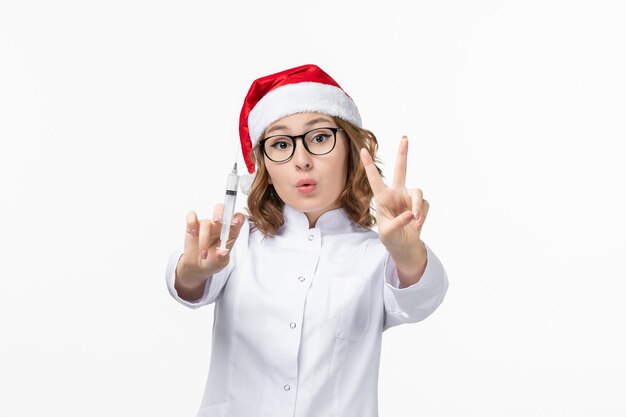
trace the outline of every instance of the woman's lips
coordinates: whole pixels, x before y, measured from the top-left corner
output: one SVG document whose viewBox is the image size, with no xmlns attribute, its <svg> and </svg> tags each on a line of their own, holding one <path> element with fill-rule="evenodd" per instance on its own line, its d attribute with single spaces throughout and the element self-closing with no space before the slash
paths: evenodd
<svg viewBox="0 0 626 417">
<path fill-rule="evenodd" d="M 313 192 L 316 188 L 316 184 L 315 180 L 306 178 L 306 179 L 297 180 L 296 187 L 299 193 L 308 193 Z"/>
<path fill-rule="evenodd" d="M 298 192 L 303 193 L 308 193 L 312 192 L 316 189 L 316 185 L 314 184 L 309 184 L 311 185 L 307 185 L 299 186 L 297 188 Z"/>
</svg>

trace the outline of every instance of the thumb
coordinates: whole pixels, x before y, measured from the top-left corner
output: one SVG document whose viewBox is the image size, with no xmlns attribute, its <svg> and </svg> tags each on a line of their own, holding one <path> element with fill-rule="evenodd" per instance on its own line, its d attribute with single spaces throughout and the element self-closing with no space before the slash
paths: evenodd
<svg viewBox="0 0 626 417">
<path fill-rule="evenodd" d="M 393 219 L 389 223 L 389 230 L 396 230 L 401 229 L 410 223 L 414 218 L 414 214 L 410 211 L 405 211 Z"/>
<path fill-rule="evenodd" d="M 236 240 L 245 221 L 245 216 L 241 213 L 236 213 L 233 217 L 228 241 L 226 247 L 230 250 L 234 244 Z"/>
<path fill-rule="evenodd" d="M 217 258 L 219 262 L 228 262 L 230 250 L 231 250 L 238 236 L 245 221 L 245 216 L 241 213 L 236 213 L 233 217 L 232 222 L 230 226 L 229 237 L 226 243 L 226 249 L 217 248 L 216 251 Z"/>
</svg>

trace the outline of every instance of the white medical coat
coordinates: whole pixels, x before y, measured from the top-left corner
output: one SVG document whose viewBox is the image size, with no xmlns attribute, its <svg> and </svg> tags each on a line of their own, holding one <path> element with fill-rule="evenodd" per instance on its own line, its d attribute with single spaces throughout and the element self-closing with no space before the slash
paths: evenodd
<svg viewBox="0 0 626 417">
<path fill-rule="evenodd" d="M 305 214 L 285 205 L 285 223 L 275 237 L 265 238 L 246 221 L 232 250 L 229 266 L 207 280 L 203 296 L 194 303 L 179 298 L 174 286 L 176 265 L 183 252 L 181 248 L 172 254 L 167 265 L 166 280 L 170 295 L 186 306 L 195 308 L 215 302 L 210 368 L 198 417 L 378 417 L 378 380 L 382 332 L 392 326 L 424 320 L 442 303 L 448 284 L 447 275 L 440 261 L 427 245 L 427 266 L 420 282 L 400 290 L 395 265 L 374 231 L 362 228 L 351 222 L 342 208 L 327 212 L 318 219 L 315 228 L 310 228 Z"/>
</svg>

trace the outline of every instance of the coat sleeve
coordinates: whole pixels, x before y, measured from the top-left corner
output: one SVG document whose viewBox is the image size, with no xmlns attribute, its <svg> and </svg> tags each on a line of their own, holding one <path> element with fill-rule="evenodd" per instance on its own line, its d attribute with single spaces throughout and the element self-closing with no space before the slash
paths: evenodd
<svg viewBox="0 0 626 417">
<path fill-rule="evenodd" d="M 242 257 L 242 252 L 247 250 L 249 231 L 250 226 L 247 218 L 232 249 L 229 263 L 224 269 L 217 273 L 208 277 L 205 284 L 203 295 L 197 300 L 191 302 L 183 299 L 179 296 L 174 286 L 176 275 L 176 269 L 178 262 L 184 251 L 182 247 L 173 252 L 169 257 L 166 269 L 166 285 L 171 296 L 180 303 L 190 308 L 194 309 L 215 302 L 221 295 L 227 283 L 228 278 L 235 269 L 237 262 L 237 258 Z"/>
<path fill-rule="evenodd" d="M 383 330 L 402 324 L 418 322 L 424 319 L 434 312 L 444 299 L 448 286 L 448 278 L 441 262 L 430 248 L 425 244 L 427 252 L 427 264 L 424 273 L 418 282 L 406 288 L 399 288 L 399 280 L 395 264 L 388 254 L 385 262 L 384 307 L 385 317 Z"/>
</svg>

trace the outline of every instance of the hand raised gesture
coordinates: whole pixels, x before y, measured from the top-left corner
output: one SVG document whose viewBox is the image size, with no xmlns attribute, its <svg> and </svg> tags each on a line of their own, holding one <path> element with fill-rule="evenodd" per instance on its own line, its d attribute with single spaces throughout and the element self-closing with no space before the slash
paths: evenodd
<svg viewBox="0 0 626 417">
<path fill-rule="evenodd" d="M 403 136 L 399 145 L 394 172 L 393 182 L 390 187 L 385 184 L 369 152 L 365 149 L 361 149 L 361 160 L 364 165 L 367 177 L 373 192 L 376 209 L 375 216 L 378 224 L 379 238 L 390 252 L 418 246 L 421 242 L 420 235 L 430 205 L 423 197 L 423 193 L 419 188 L 407 189 L 405 183 L 407 166 L 408 138 Z"/>
<path fill-rule="evenodd" d="M 184 252 L 178 263 L 176 270 L 176 288 L 180 296 L 186 299 L 198 299 L 202 294 L 202 288 L 207 277 L 218 272 L 228 265 L 229 259 L 229 252 L 238 236 L 245 219 L 243 213 L 236 213 L 233 217 L 229 238 L 225 250 L 218 248 L 220 244 L 221 221 L 223 210 L 223 203 L 215 205 L 213 220 L 209 219 L 198 220 L 195 212 L 191 211 L 187 214 Z"/>
</svg>

